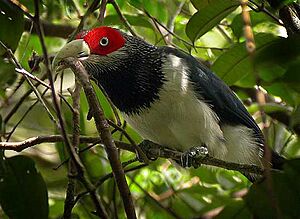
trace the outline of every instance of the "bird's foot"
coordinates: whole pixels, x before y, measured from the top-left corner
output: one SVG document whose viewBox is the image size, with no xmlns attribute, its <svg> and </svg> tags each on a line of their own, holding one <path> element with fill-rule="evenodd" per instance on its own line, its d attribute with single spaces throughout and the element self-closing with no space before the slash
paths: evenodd
<svg viewBox="0 0 300 219">
<path fill-rule="evenodd" d="M 138 146 L 141 148 L 142 152 L 146 155 L 148 159 L 152 161 L 156 160 L 159 156 L 160 152 L 160 145 L 157 144 L 149 140 L 143 140 Z M 139 161 L 144 163 L 145 162 L 141 155 L 137 153 L 137 158 Z"/>
<path fill-rule="evenodd" d="M 195 146 L 184 152 L 183 153 L 181 157 L 181 166 L 184 167 L 184 168 L 194 166 L 192 167 L 196 168 L 200 167 L 201 164 L 197 161 L 199 161 L 199 159 L 204 158 L 208 155 L 208 151 L 207 147 L 203 146 Z"/>
</svg>

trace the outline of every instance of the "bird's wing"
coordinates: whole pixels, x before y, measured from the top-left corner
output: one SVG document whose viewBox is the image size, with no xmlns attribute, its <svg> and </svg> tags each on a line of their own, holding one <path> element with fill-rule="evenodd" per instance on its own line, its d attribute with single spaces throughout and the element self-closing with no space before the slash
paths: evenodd
<svg viewBox="0 0 300 219">
<path fill-rule="evenodd" d="M 198 96 L 198 98 L 210 105 L 219 118 L 221 124 L 242 125 L 252 129 L 255 133 L 255 137 L 259 143 L 263 144 L 263 137 L 262 133 L 260 129 L 256 123 L 243 104 L 229 87 L 210 70 L 190 55 L 175 49 L 167 47 L 162 47 L 166 54 L 171 54 L 175 55 L 184 60 L 188 70 L 189 70 L 189 78 L 193 85 L 194 90 Z"/>
</svg>

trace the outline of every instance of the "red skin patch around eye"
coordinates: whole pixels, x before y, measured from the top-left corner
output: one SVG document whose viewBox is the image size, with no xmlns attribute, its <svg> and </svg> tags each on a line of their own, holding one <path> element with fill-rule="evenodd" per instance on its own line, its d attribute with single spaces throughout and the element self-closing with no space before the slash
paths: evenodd
<svg viewBox="0 0 300 219">
<path fill-rule="evenodd" d="M 89 45 L 90 50 L 92 54 L 105 55 L 109 54 L 119 49 L 124 46 L 125 42 L 124 38 L 119 31 L 110 27 L 106 27 L 104 26 L 102 27 L 95 28 L 91 30 L 87 33 L 87 34 L 83 36 L 84 41 Z M 103 37 L 106 37 L 109 41 L 107 45 L 105 46 L 100 45 L 100 42 Z"/>
</svg>

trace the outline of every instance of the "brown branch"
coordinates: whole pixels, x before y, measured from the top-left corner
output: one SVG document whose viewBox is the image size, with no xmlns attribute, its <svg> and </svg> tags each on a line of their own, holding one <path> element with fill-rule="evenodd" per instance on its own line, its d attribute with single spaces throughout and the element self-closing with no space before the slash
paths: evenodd
<svg viewBox="0 0 300 219">
<path fill-rule="evenodd" d="M 60 24 L 54 24 L 44 20 L 41 20 L 40 22 L 44 29 L 44 32 L 45 36 L 56 37 L 67 39 L 76 28 L 70 25 Z M 27 31 L 31 30 L 32 21 L 31 20 L 26 18 L 25 20 L 24 27 L 25 31 Z M 33 28 L 32 33 L 36 34 L 37 33 L 35 29 L 34 30 Z"/>
<path fill-rule="evenodd" d="M 76 29 L 73 31 L 69 38 L 70 41 L 73 40 L 77 33 L 83 28 L 85 20 L 97 9 L 99 2 L 99 0 L 94 0 L 87 10 L 83 17 L 82 17 L 80 22 Z"/>
<path fill-rule="evenodd" d="M 48 136 L 38 136 L 30 138 L 20 142 L 0 142 L 0 149 L 7 150 L 11 150 L 19 152 L 27 148 L 32 147 L 39 144 L 45 143 L 49 143 L 62 142 L 63 140 L 62 136 L 58 135 L 52 135 Z M 199 158 L 195 163 L 202 164 L 211 166 L 220 167 L 225 169 L 257 174 L 262 176 L 264 169 L 254 165 L 240 164 L 228 162 L 208 156 L 204 158 Z M 181 160 L 182 152 L 171 149 L 157 145 L 158 144 L 153 144 L 146 154 L 151 154 L 151 157 L 158 157 L 170 159 L 180 162 Z M 94 143 L 99 142 L 100 144 L 104 144 L 99 137 L 95 137 L 79 136 L 80 143 Z M 130 152 L 135 153 L 135 149 L 130 144 L 118 141 L 115 141 L 116 147 Z"/>
<path fill-rule="evenodd" d="M 283 24 L 280 19 L 273 14 L 267 9 L 265 8 L 264 4 L 260 5 L 254 1 L 253 0 L 249 0 L 249 2 L 248 4 L 249 8 L 251 8 L 253 11 L 258 12 L 262 12 L 264 13 L 273 19 L 278 25 L 283 26 Z M 255 6 L 255 7 L 252 6 L 251 3 L 252 4 Z M 250 4 L 249 4 L 250 2 L 251 4 Z"/>
<path fill-rule="evenodd" d="M 115 9 L 121 20 L 124 24 L 125 26 L 130 32 L 133 36 L 137 36 L 137 34 L 135 32 L 132 28 L 130 24 L 122 13 L 116 1 L 114 0 L 108 0 L 108 3 L 112 4 Z"/>
<path fill-rule="evenodd" d="M 91 198 L 96 209 L 97 215 L 102 218 L 108 218 L 107 214 L 99 198 L 96 193 L 93 185 L 90 181 L 85 175 L 86 171 L 84 166 L 74 148 L 72 147 L 66 131 L 64 118 L 63 118 L 60 107 L 57 97 L 56 92 L 54 85 L 54 80 L 53 80 L 50 68 L 50 63 L 44 39 L 44 34 L 42 26 L 40 22 L 39 5 L 39 0 L 34 0 L 35 11 L 35 15 L 33 19 L 34 24 L 40 41 L 43 53 L 44 58 L 44 62 L 50 85 L 52 98 L 54 107 L 58 118 L 58 127 L 64 140 L 65 145 L 73 161 L 77 171 L 77 177 L 90 193 Z"/>
<path fill-rule="evenodd" d="M 9 3 L 15 8 L 20 11 L 27 17 L 32 20 L 34 19 L 33 15 L 30 14 L 28 9 L 27 8 L 27 7 L 22 4 L 17 0 L 9 0 L 8 3 Z"/>
<path fill-rule="evenodd" d="M 241 4 L 242 11 L 241 15 L 243 20 L 244 26 L 244 36 L 246 39 L 246 48 L 250 56 L 253 56 L 255 52 L 256 48 L 256 43 L 255 45 L 254 37 L 252 29 L 250 15 L 248 9 L 247 11 L 248 5 L 248 0 L 241 0 L 240 6 Z"/>
<path fill-rule="evenodd" d="M 102 24 L 104 20 L 105 11 L 106 11 L 107 0 L 102 0 L 100 6 L 98 20 L 100 24 Z"/>
<path fill-rule="evenodd" d="M 51 143 L 62 142 L 64 138 L 60 135 L 48 135 L 46 136 L 38 136 L 29 138 L 23 141 L 17 142 L 0 142 L 0 149 L 16 151 L 16 152 L 20 152 L 26 149 L 42 143 Z M 97 137 L 80 136 L 79 141 L 80 139 L 80 143 L 91 143 L 102 142 L 100 138 L 98 137 Z M 134 148 L 130 145 L 122 142 L 117 142 L 118 148 L 126 150 L 135 153 L 135 152 Z M 71 138 L 72 140 L 72 136 L 68 136 Z"/>
<path fill-rule="evenodd" d="M 175 21 L 178 15 L 181 13 L 182 9 L 186 2 L 186 0 L 182 0 L 184 1 L 179 2 L 177 7 L 175 11 L 172 13 L 171 13 L 166 27 L 172 32 L 174 32 L 175 25 Z M 168 34 L 167 36 L 167 40 L 170 44 L 172 41 L 172 35 Z"/>
<path fill-rule="evenodd" d="M 128 185 L 126 181 L 125 175 L 121 165 L 117 149 L 113 140 L 109 129 L 109 125 L 104 115 L 102 108 L 99 103 L 94 90 L 90 82 L 89 77 L 80 61 L 73 58 L 68 58 L 63 61 L 63 63 L 71 68 L 75 74 L 76 78 L 78 79 L 83 87 L 85 93 L 91 110 L 94 118 L 96 127 L 103 142 L 113 171 L 116 182 L 122 198 L 126 213 L 128 218 L 136 218 L 135 210 Z"/>
</svg>

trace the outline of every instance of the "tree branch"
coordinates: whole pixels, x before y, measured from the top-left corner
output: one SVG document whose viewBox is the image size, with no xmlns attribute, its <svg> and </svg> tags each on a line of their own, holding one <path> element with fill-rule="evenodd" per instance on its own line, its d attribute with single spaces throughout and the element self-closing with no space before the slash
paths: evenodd
<svg viewBox="0 0 300 219">
<path fill-rule="evenodd" d="M 54 24 L 44 20 L 41 20 L 40 22 L 44 29 L 44 32 L 45 36 L 56 37 L 64 38 L 65 39 L 69 38 L 69 37 L 76 28 L 70 25 L 60 24 Z M 31 30 L 32 21 L 30 19 L 26 18 L 25 19 L 24 27 L 25 31 L 27 31 Z M 35 33 L 36 35 L 36 31 L 33 27 L 32 32 L 33 33 Z"/>
<path fill-rule="evenodd" d="M 96 127 L 105 147 L 114 175 L 119 190 L 121 195 L 127 216 L 130 219 L 135 219 L 136 217 L 135 211 L 130 191 L 128 185 L 126 181 L 125 175 L 120 162 L 119 155 L 117 149 L 113 140 L 109 129 L 109 125 L 104 115 L 102 108 L 99 103 L 94 90 L 90 82 L 89 77 L 80 61 L 76 59 L 71 57 L 66 59 L 61 62 L 71 68 L 79 82 L 80 82 L 83 88 L 87 98 L 89 106 L 94 118 Z"/>
<path fill-rule="evenodd" d="M 120 18 L 126 27 L 130 32 L 133 36 L 137 36 L 137 35 L 133 29 L 132 28 L 130 24 L 127 20 L 125 16 L 122 13 L 116 1 L 114 0 L 108 0 L 108 3 L 112 4 Z"/>
<path fill-rule="evenodd" d="M 49 136 L 38 136 L 30 138 L 20 142 L 0 142 L 0 149 L 7 150 L 11 150 L 19 152 L 27 148 L 40 144 L 45 143 L 49 143 L 62 142 L 63 140 L 62 136 L 58 135 L 51 135 Z M 207 157 L 198 159 L 196 162 L 199 164 L 203 164 L 211 166 L 220 167 L 225 169 L 257 174 L 262 175 L 264 169 L 254 165 L 240 164 L 228 162 L 208 156 Z M 165 158 L 180 162 L 181 160 L 182 152 L 171 149 L 155 144 L 154 144 L 146 151 L 145 151 L 147 155 L 151 155 L 151 157 L 159 158 Z M 99 137 L 79 136 L 80 143 L 93 143 L 98 142 L 103 145 L 103 143 Z M 114 141 L 117 148 L 125 150 L 130 152 L 135 153 L 135 149 L 130 144 L 118 141 Z"/>
<path fill-rule="evenodd" d="M 50 63 L 48 54 L 47 49 L 45 44 L 43 28 L 40 22 L 39 5 L 39 0 L 34 0 L 35 14 L 33 20 L 42 48 L 44 58 L 44 62 L 50 86 L 53 103 L 58 119 L 58 123 L 57 125 L 59 129 L 64 140 L 65 145 L 67 150 L 68 150 L 69 154 L 73 161 L 76 168 L 77 173 L 77 177 L 84 186 L 90 193 L 91 198 L 95 207 L 97 215 L 102 218 L 108 218 L 107 214 L 99 198 L 96 193 L 95 188 L 86 175 L 86 170 L 74 148 L 72 147 L 66 131 L 66 126 L 60 107 L 57 97 L 51 70 L 50 69 Z"/>
<path fill-rule="evenodd" d="M 72 94 L 73 106 L 74 111 L 73 112 L 73 120 L 72 118 L 73 124 L 73 125 L 72 147 L 74 147 L 75 151 L 78 152 L 78 148 L 80 143 L 79 135 L 80 137 L 80 94 L 81 86 L 76 79 L 75 84 L 75 88 L 73 92 L 70 94 Z M 64 204 L 64 209 L 63 218 L 66 219 L 71 219 L 71 215 L 73 207 L 74 207 L 75 195 L 75 191 L 76 181 L 74 177 L 72 177 L 77 175 L 76 167 L 72 159 L 69 160 L 69 165 L 68 170 L 69 178 L 66 193 L 66 198 Z"/>
</svg>

